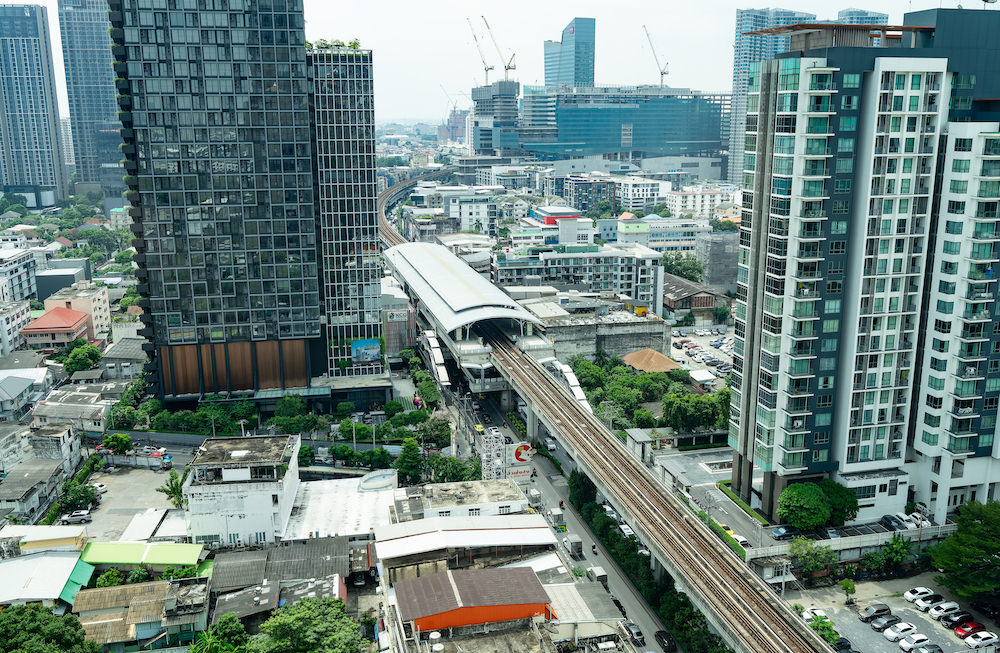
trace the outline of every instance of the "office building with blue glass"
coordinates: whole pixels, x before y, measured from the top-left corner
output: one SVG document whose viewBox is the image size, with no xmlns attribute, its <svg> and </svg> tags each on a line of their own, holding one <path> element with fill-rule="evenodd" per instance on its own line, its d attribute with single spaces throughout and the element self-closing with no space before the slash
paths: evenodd
<svg viewBox="0 0 1000 653">
<path fill-rule="evenodd" d="M 563 30 L 560 41 L 544 41 L 544 82 L 546 86 L 581 87 L 594 87 L 595 41 L 596 20 L 592 18 L 584 18 L 576 17 Z"/>
</svg>

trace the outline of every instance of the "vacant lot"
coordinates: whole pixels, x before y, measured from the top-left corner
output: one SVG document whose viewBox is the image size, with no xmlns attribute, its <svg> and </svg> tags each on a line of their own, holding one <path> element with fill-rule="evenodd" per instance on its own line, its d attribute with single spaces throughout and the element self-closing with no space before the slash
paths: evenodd
<svg viewBox="0 0 1000 653">
<path fill-rule="evenodd" d="M 154 491 L 158 487 L 163 485 L 169 472 L 120 467 L 110 472 L 98 472 L 92 475 L 91 482 L 100 482 L 107 486 L 108 490 L 102 497 L 102 504 L 93 514 L 93 521 L 87 525 L 88 536 L 93 539 L 109 541 L 117 540 L 129 523 L 133 516 L 144 511 L 148 508 L 172 508 L 165 494 Z"/>
</svg>

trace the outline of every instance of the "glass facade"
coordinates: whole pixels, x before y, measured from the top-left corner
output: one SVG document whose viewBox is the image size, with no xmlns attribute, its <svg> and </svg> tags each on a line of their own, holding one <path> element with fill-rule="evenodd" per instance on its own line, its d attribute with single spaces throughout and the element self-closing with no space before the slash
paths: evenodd
<svg viewBox="0 0 1000 653">
<path fill-rule="evenodd" d="M 122 180 L 124 170 L 120 163 L 121 124 L 117 116 L 118 106 L 115 96 L 112 45 L 108 32 L 110 26 L 107 0 L 59 0 L 58 7 L 64 66 L 72 125 L 74 157 L 77 182 L 100 183 L 106 195 L 119 201 L 124 187 Z"/>
<path fill-rule="evenodd" d="M 594 87 L 595 37 L 596 21 L 592 18 L 584 18 L 576 17 L 563 30 L 560 42 L 544 41 L 544 80 L 546 86 Z"/>
<path fill-rule="evenodd" d="M 377 221 L 373 89 L 371 51 L 347 49 L 315 50 L 309 54 L 313 77 L 313 113 L 315 121 L 316 192 L 321 233 L 323 279 L 322 290 L 326 321 L 329 375 L 350 376 L 381 373 L 383 369 L 380 347 L 381 325 L 380 315 L 382 260 Z"/>
<path fill-rule="evenodd" d="M 61 133 L 51 55 L 51 47 L 46 8 L 34 5 L 0 5 L 0 185 L 4 190 L 25 194 L 30 206 L 49 205 L 64 194 L 66 183 L 62 158 Z"/>
</svg>

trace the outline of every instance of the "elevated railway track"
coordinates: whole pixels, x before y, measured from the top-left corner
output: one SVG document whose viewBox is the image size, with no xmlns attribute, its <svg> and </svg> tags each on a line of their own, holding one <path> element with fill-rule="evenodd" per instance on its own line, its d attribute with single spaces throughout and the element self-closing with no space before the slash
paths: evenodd
<svg viewBox="0 0 1000 653">
<path fill-rule="evenodd" d="M 599 483 L 653 541 L 648 543 L 682 575 L 684 583 L 699 595 L 717 618 L 713 620 L 733 647 L 744 653 L 827 653 L 830 646 L 775 595 L 772 589 L 729 550 L 723 547 L 714 533 L 692 516 L 679 499 L 664 488 L 647 469 L 626 452 L 617 438 L 589 413 L 533 358 L 521 350 L 496 328 L 484 325 L 482 330 L 493 349 L 494 362 L 537 409 Z M 419 176 L 385 190 L 377 196 L 380 234 L 387 248 L 406 242 L 386 218 L 385 209 L 419 181 L 443 174 L 436 172 Z"/>
</svg>

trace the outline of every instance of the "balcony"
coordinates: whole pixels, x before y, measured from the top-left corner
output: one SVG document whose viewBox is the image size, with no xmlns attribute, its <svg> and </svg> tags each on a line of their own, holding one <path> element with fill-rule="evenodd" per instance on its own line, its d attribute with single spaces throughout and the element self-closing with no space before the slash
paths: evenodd
<svg viewBox="0 0 1000 653">
<path fill-rule="evenodd" d="M 789 454 L 796 453 L 803 453 L 809 450 L 805 443 L 805 438 L 804 434 L 786 434 L 783 439 L 779 444 L 780 449 Z"/>
<path fill-rule="evenodd" d="M 984 377 L 983 369 L 981 367 L 970 365 L 963 366 L 960 366 L 954 375 L 964 380 L 980 379 Z"/>
<path fill-rule="evenodd" d="M 955 436 L 949 438 L 948 444 L 944 448 L 954 454 L 971 454 L 973 450 L 971 444 L 971 436 L 967 437 L 953 437 Z"/>
<path fill-rule="evenodd" d="M 961 317 L 965 320 L 974 322 L 979 321 L 990 321 L 991 316 L 988 310 L 983 309 L 981 310 L 968 310 L 964 311 Z"/>
</svg>

